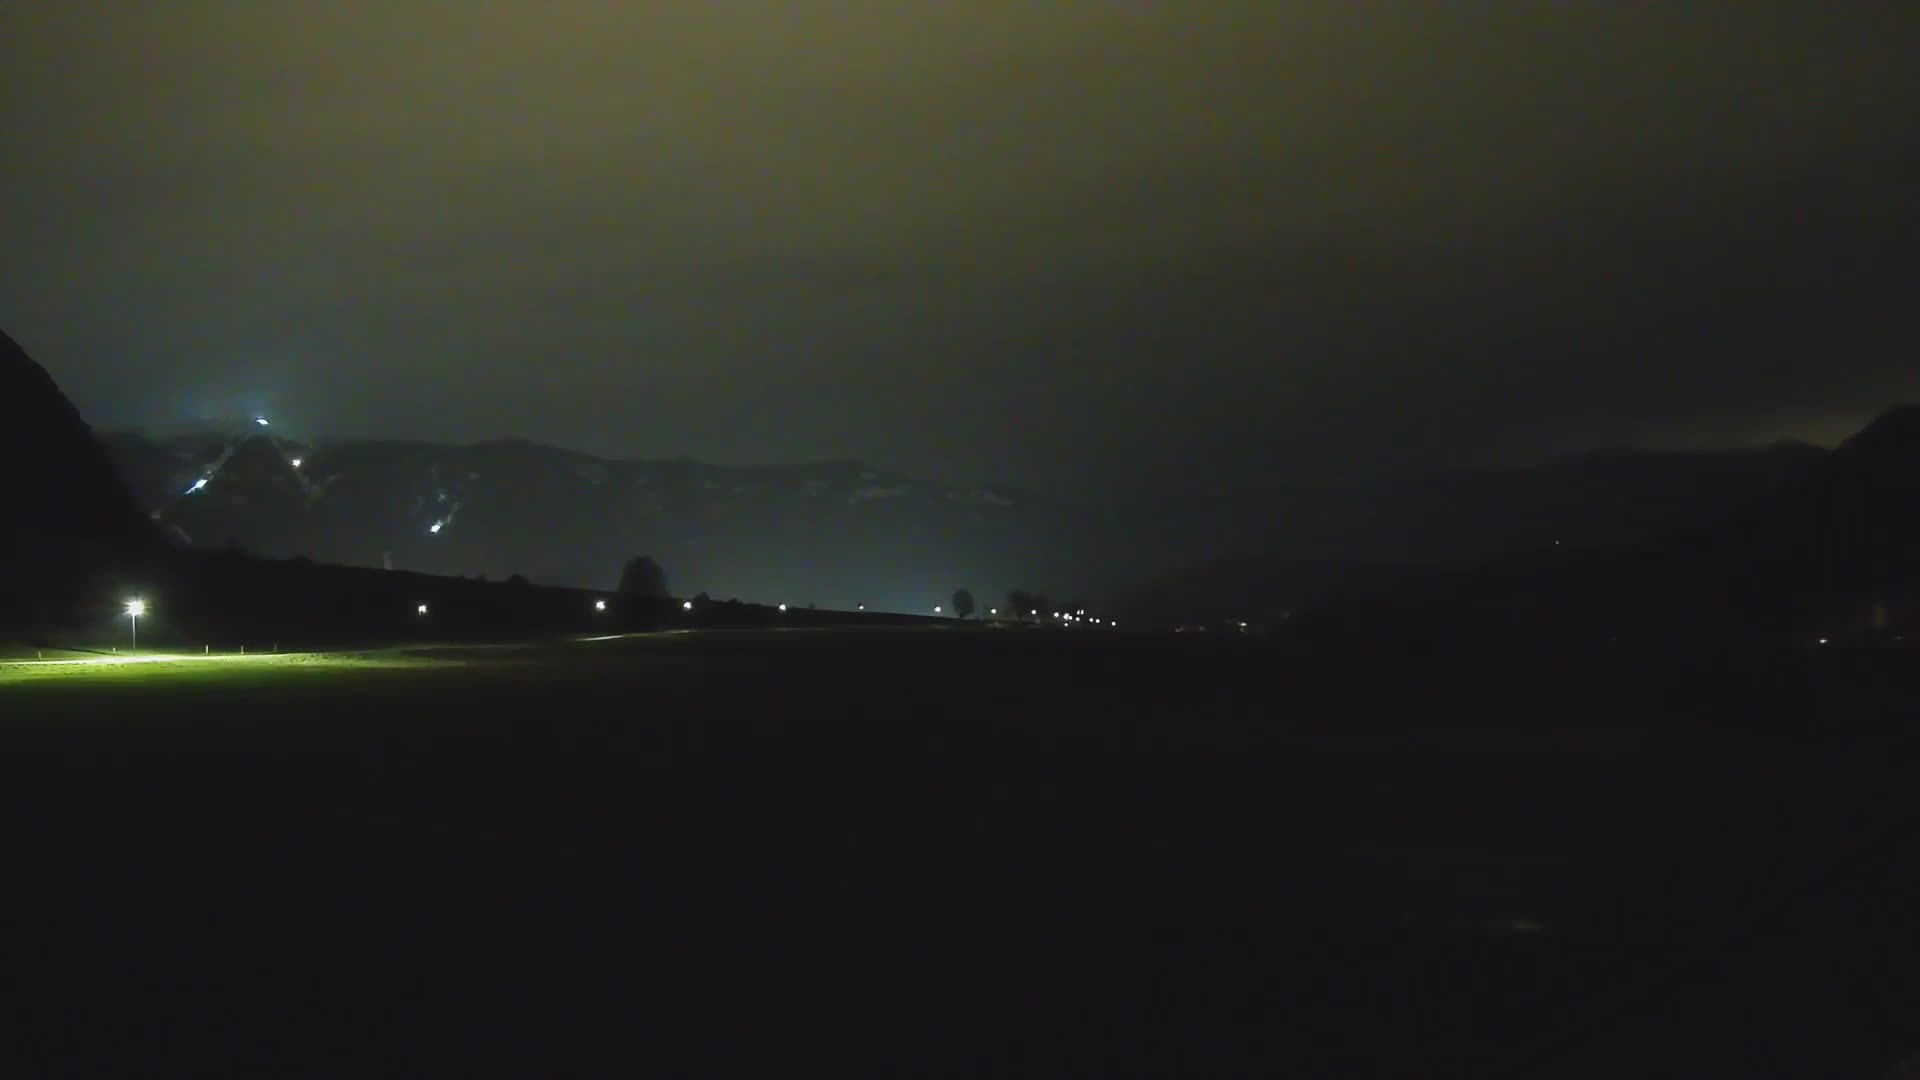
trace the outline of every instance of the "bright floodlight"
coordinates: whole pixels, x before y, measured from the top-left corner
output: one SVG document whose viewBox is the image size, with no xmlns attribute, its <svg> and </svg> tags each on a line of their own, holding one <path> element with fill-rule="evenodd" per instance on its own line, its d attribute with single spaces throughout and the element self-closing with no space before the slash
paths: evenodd
<svg viewBox="0 0 1920 1080">
<path fill-rule="evenodd" d="M 438 534 L 441 530 L 445 522 L 437 521 L 430 525 L 429 531 L 433 534 Z"/>
<path fill-rule="evenodd" d="M 1030 610 L 1030 616 L 1037 616 L 1037 610 Z"/>
<path fill-rule="evenodd" d="M 942 607 L 938 605 L 933 608 L 935 614 L 940 614 L 942 611 Z"/>
<path fill-rule="evenodd" d="M 684 601 L 682 606 L 684 611 L 691 611 L 694 607 L 692 600 Z"/>
<path fill-rule="evenodd" d="M 191 494 L 199 491 L 206 487 L 209 482 L 207 478 L 203 477 L 197 479 L 187 490 L 186 494 Z"/>
<path fill-rule="evenodd" d="M 138 638 L 138 620 L 147 610 L 143 599 L 133 598 L 126 601 L 125 610 L 129 617 L 131 638 L 130 645 L 130 652 L 137 652 Z"/>
<path fill-rule="evenodd" d="M 427 604 L 422 603 L 417 606 L 417 614 L 424 616 L 428 614 L 429 608 Z"/>
<path fill-rule="evenodd" d="M 594 610 L 598 612 L 605 612 L 607 605 L 605 599 L 599 599 L 594 602 Z"/>
<path fill-rule="evenodd" d="M 782 612 L 787 611 L 788 607 L 786 603 L 782 603 L 778 605 L 778 610 Z"/>
<path fill-rule="evenodd" d="M 296 457 L 291 459 L 290 460 L 290 465 L 294 468 L 300 468 L 303 462 L 303 458 Z"/>
<path fill-rule="evenodd" d="M 858 610 L 863 611 L 865 610 L 865 604 L 860 604 L 856 606 Z"/>
<path fill-rule="evenodd" d="M 990 615 L 997 615 L 998 613 L 997 608 L 990 608 Z"/>
<path fill-rule="evenodd" d="M 267 419 L 260 417 L 256 417 L 255 421 L 257 425 L 262 427 L 269 426 L 269 422 Z"/>
</svg>

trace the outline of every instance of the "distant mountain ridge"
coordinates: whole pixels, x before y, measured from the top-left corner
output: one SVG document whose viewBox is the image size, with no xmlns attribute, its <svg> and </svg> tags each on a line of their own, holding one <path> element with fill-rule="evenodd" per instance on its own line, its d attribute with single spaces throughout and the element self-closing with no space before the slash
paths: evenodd
<svg viewBox="0 0 1920 1080">
<path fill-rule="evenodd" d="M 283 438 L 269 428 L 240 428 L 219 436 L 158 439 L 127 433 L 109 439 L 114 455 L 155 517 L 180 538 L 199 546 L 237 546 L 261 554 L 458 575 L 525 576 L 544 583 L 610 588 L 627 557 L 651 553 L 666 566 L 676 589 L 781 601 L 929 611 L 961 583 L 1024 573 L 1017 550 L 1030 547 L 1024 530 L 1050 514 L 1047 502 L 1025 491 L 930 483 L 852 461 L 757 467 L 718 466 L 687 459 L 618 461 L 512 438 L 462 446 L 382 440 L 307 443 Z"/>
<path fill-rule="evenodd" d="M 1302 570 L 1289 578 L 1319 584 L 1352 579 L 1335 564 L 1442 565 L 1561 540 L 1590 547 L 1629 542 L 1711 521 L 1799 476 L 1826 452 L 1799 444 L 1694 453 L 1604 451 L 1527 468 L 1464 470 L 1362 485 L 1281 487 L 1267 491 L 1079 503 L 1046 498 L 1022 488 L 943 484 L 854 461 L 748 467 L 715 465 L 690 459 L 615 460 L 511 438 L 460 446 L 390 440 L 304 443 L 271 429 L 240 423 L 225 433 L 110 437 L 107 444 L 142 501 L 171 532 L 196 545 L 455 575 L 523 575 L 551 584 L 608 587 L 625 558 L 644 552 L 662 560 L 677 590 L 798 603 L 928 612 L 963 584 L 987 599 L 1024 587 L 1172 620 L 1182 598 L 1206 592 L 1180 588 L 1150 604 L 1136 583 L 1157 575 L 1176 577 L 1216 563 L 1288 562 Z M 1254 609 L 1293 606 L 1292 586 L 1240 598 Z"/>
<path fill-rule="evenodd" d="M 98 440 L 43 369 L 0 334 L 0 448 L 31 464 L 11 489 L 9 528 L 0 531 L 0 613 L 15 619 L 71 613 L 110 594 L 111 579 L 162 563 L 161 531 L 200 548 L 241 547 L 259 554 L 456 575 L 526 574 L 552 584 L 607 587 L 625 559 L 646 552 L 663 561 L 682 595 L 701 590 L 771 602 L 928 612 L 962 584 L 991 604 L 1004 588 L 1036 588 L 1135 614 L 1262 617 L 1348 592 L 1379 600 L 1333 608 L 1352 624 L 1437 635 L 1488 632 L 1610 640 L 1646 635 L 1691 643 L 1920 629 L 1920 405 L 1893 408 L 1831 452 L 1796 443 L 1703 452 L 1599 451 L 1528 468 L 1461 470 L 1366 484 L 1087 504 L 1044 499 L 1020 489 L 940 484 L 851 461 L 738 469 L 690 460 L 615 461 L 514 439 L 457 447 L 402 441 L 303 442 L 256 423 L 156 437 L 128 434 Z"/>
<path fill-rule="evenodd" d="M 1920 406 L 1893 408 L 1832 451 L 1820 454 L 1789 482 L 1763 492 L 1715 520 L 1658 535 L 1638 544 L 1582 549 L 1557 547 L 1519 552 L 1449 572 L 1401 575 L 1322 607 L 1316 618 L 1351 635 L 1434 641 L 1469 641 L 1487 635 L 1591 645 L 1645 644 L 1689 648 L 1768 646 L 1811 647 L 1857 639 L 1887 639 L 1920 633 Z"/>
</svg>

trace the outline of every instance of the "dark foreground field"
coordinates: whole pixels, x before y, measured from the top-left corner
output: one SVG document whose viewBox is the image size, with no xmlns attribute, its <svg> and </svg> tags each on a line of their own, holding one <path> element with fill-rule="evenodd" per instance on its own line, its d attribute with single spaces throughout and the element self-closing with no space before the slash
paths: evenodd
<svg viewBox="0 0 1920 1080">
<path fill-rule="evenodd" d="M 0 676 L 6 971 L 17 991 L 0 1051 L 25 1075 L 187 1071 L 293 1076 L 386 1073 L 615 1074 L 639 1065 L 691 1076 L 833 1071 L 909 1075 L 1878 1076 L 1920 1044 L 1916 974 L 1910 660 L 1891 655 L 1541 667 L 1514 661 L 1382 670 L 1252 642 L 926 630 L 665 635 L 514 650 L 450 650 L 370 663 L 211 664 Z"/>
</svg>

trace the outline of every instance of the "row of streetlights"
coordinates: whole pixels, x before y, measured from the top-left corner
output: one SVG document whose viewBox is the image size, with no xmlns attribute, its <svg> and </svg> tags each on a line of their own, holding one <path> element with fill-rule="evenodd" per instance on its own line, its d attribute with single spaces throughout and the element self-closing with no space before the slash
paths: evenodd
<svg viewBox="0 0 1920 1080">
<path fill-rule="evenodd" d="M 129 617 L 131 636 L 131 651 L 137 651 L 138 633 L 138 621 L 148 610 L 146 602 L 140 598 L 131 598 L 124 603 L 124 612 Z M 607 601 L 602 598 L 593 600 L 592 608 L 597 613 L 605 613 L 608 607 Z M 430 606 L 426 603 L 419 603 L 416 607 L 416 614 L 422 618 L 430 614 Z M 682 611 L 692 612 L 694 605 L 692 600 L 682 601 Z M 779 603 L 776 609 L 784 614 L 788 609 L 787 603 Z M 934 613 L 939 615 L 942 611 L 942 606 L 935 606 Z M 866 606 L 862 603 L 857 609 L 864 611 Z M 995 608 L 989 613 L 997 614 L 999 609 Z"/>
</svg>

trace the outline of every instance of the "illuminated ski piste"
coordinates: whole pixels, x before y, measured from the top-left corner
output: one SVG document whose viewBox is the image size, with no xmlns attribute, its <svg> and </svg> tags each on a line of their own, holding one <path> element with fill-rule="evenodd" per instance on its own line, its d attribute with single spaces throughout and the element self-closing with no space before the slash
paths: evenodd
<svg viewBox="0 0 1920 1080">
<path fill-rule="evenodd" d="M 281 459 L 307 498 L 312 499 L 318 490 L 302 469 L 304 457 L 291 454 L 281 440 L 270 432 L 270 422 L 264 417 L 254 417 L 253 427 L 244 427 L 230 435 L 218 457 L 202 471 L 190 486 L 153 512 L 153 517 L 158 518 L 162 516 L 182 499 L 205 490 L 220 474 L 240 449 L 253 440 L 262 439 Z"/>
<path fill-rule="evenodd" d="M 161 520 L 183 500 L 206 490 L 221 474 L 237 453 L 250 442 L 261 439 L 278 455 L 310 504 L 319 497 L 335 477 L 316 483 L 306 470 L 306 452 L 292 449 L 271 431 L 270 421 L 263 417 L 254 417 L 250 425 L 241 425 L 229 435 L 220 452 L 185 489 L 180 491 L 151 513 L 154 519 Z M 449 499 L 444 489 L 437 493 L 437 501 L 448 504 L 443 515 L 432 520 L 426 527 L 427 534 L 437 536 L 453 524 L 463 506 L 461 498 Z"/>
</svg>

